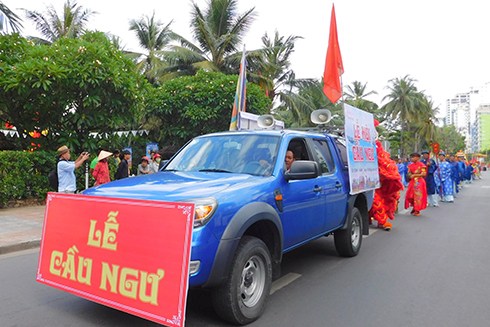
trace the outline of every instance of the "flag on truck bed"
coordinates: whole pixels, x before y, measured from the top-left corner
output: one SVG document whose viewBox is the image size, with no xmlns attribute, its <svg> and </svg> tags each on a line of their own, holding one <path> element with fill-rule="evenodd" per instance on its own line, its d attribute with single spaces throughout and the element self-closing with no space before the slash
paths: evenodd
<svg viewBox="0 0 490 327">
<path fill-rule="evenodd" d="M 338 40 L 337 31 L 335 11 L 334 4 L 332 8 L 330 29 L 329 42 L 323 79 L 324 83 L 324 87 L 323 89 L 324 93 L 330 100 L 333 103 L 337 102 L 342 95 L 342 90 L 340 78 L 344 71 Z"/>
<path fill-rule="evenodd" d="M 234 104 L 232 114 L 230 126 L 229 130 L 235 130 L 239 129 L 239 112 L 245 112 L 246 104 L 246 68 L 247 64 L 246 59 L 246 52 L 244 47 L 241 60 L 240 67 L 240 71 L 237 86 Z"/>
</svg>

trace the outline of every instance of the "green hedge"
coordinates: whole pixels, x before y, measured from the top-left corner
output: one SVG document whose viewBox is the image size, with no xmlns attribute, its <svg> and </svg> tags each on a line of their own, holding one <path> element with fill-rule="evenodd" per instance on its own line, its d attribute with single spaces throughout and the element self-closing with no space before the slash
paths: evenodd
<svg viewBox="0 0 490 327">
<path fill-rule="evenodd" d="M 55 152 L 37 151 L 33 152 L 17 151 L 0 151 L 0 207 L 3 207 L 8 201 L 31 198 L 45 199 L 48 192 L 55 192 L 49 187 L 48 176 L 49 172 L 56 167 L 57 156 Z M 77 181 L 77 189 L 80 191 L 85 189 L 85 164 L 74 171 Z M 117 169 L 115 162 L 112 157 L 109 161 L 110 178 L 114 181 L 114 175 Z M 131 170 L 133 174 L 136 174 L 139 162 L 135 157 L 135 161 Z M 89 166 L 95 155 L 94 153 L 85 163 Z M 89 187 L 93 187 L 94 181 L 89 172 L 90 177 L 89 182 Z M 71 160 L 73 161 L 79 156 L 73 154 Z"/>
<path fill-rule="evenodd" d="M 9 200 L 33 198 L 38 198 L 45 199 L 48 191 L 51 191 L 48 181 L 48 174 L 55 167 L 56 161 L 56 153 L 40 151 L 34 152 L 12 151 L 0 151 L 0 206 L 4 206 Z"/>
</svg>

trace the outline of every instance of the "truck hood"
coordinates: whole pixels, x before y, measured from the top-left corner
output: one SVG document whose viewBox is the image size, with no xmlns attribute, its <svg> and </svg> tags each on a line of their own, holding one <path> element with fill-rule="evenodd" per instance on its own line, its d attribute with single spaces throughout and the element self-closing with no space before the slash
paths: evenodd
<svg viewBox="0 0 490 327">
<path fill-rule="evenodd" d="M 207 172 L 159 172 L 153 174 L 127 178 L 87 189 L 82 194 L 89 195 L 151 200 L 166 201 L 180 201 L 188 199 L 213 196 L 218 198 L 220 193 L 224 193 L 231 188 L 235 193 L 238 188 L 249 188 L 254 185 L 262 183 L 269 178 L 261 177 L 245 174 L 238 174 Z"/>
</svg>

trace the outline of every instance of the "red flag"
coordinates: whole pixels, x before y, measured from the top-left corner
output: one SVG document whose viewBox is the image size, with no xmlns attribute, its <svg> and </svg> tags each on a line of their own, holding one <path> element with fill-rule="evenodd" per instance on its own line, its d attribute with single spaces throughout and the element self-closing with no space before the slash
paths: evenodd
<svg viewBox="0 0 490 327">
<path fill-rule="evenodd" d="M 344 72 L 340 49 L 338 41 L 336 21 L 334 5 L 333 5 L 332 9 L 330 29 L 329 42 L 326 59 L 325 69 L 323 78 L 324 84 L 323 91 L 333 104 L 342 96 L 342 90 L 340 81 L 340 77 Z"/>
</svg>

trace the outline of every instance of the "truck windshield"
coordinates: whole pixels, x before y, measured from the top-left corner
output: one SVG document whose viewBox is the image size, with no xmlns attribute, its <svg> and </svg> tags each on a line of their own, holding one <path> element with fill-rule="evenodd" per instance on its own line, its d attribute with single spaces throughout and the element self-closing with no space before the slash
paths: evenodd
<svg viewBox="0 0 490 327">
<path fill-rule="evenodd" d="M 195 138 L 168 163 L 163 171 L 195 171 L 225 173 L 242 173 L 260 176 L 268 176 L 272 173 L 276 159 L 280 140 L 278 136 L 258 135 L 215 135 Z"/>
</svg>

